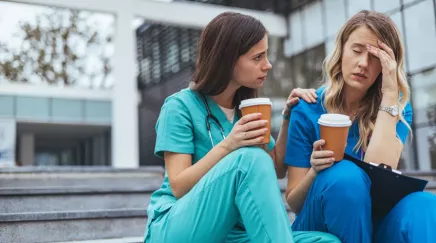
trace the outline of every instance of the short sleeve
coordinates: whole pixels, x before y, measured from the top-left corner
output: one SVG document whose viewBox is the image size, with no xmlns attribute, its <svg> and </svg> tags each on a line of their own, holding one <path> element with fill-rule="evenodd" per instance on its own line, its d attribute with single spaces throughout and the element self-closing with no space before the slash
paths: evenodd
<svg viewBox="0 0 436 243">
<path fill-rule="evenodd" d="M 284 162 L 286 165 L 305 168 L 310 168 L 310 157 L 313 150 L 313 141 L 316 141 L 316 132 L 314 129 L 312 124 L 305 113 L 301 109 L 297 109 L 299 105 L 293 109 L 291 113 L 291 117 L 288 130 L 288 135 L 286 148 L 286 152 Z"/>
<path fill-rule="evenodd" d="M 177 97 L 168 97 L 161 109 L 160 115 L 156 124 L 156 130 L 157 138 L 156 136 L 155 155 L 162 158 L 165 151 L 170 152 L 188 154 L 194 154 L 194 140 L 192 120 L 187 108 Z"/>
<path fill-rule="evenodd" d="M 410 131 L 409 127 L 413 126 L 412 125 L 413 112 L 411 107 L 410 102 L 408 102 L 405 107 L 402 114 L 403 114 L 404 120 L 407 122 L 408 126 L 403 122 L 401 120 L 397 122 L 396 129 L 397 135 L 403 144 L 406 142 L 407 138 L 408 135 Z"/>
<path fill-rule="evenodd" d="M 275 146 L 275 141 L 273 137 L 271 135 L 270 137 L 270 141 L 267 145 L 267 150 L 268 152 L 272 151 Z"/>
</svg>

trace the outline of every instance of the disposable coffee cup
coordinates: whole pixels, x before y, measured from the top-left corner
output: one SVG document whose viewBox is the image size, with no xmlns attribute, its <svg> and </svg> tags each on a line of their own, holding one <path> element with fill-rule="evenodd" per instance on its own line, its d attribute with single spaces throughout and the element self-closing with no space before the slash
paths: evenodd
<svg viewBox="0 0 436 243">
<path fill-rule="evenodd" d="M 263 144 L 266 144 L 270 142 L 271 126 L 271 108 L 272 104 L 269 98 L 252 98 L 254 99 L 250 99 L 242 100 L 240 105 L 239 108 L 241 110 L 242 116 L 244 116 L 248 114 L 257 113 L 261 113 L 261 120 L 268 120 L 268 124 L 265 126 L 268 130 L 266 134 L 264 136 Z"/>
<path fill-rule="evenodd" d="M 346 146 L 349 129 L 352 123 L 349 117 L 345 115 L 339 114 L 324 114 L 318 119 L 318 123 L 320 126 L 320 135 L 321 139 L 325 140 L 325 145 L 322 146 L 322 150 L 329 150 L 334 152 L 334 158 L 336 162 L 343 159 Z"/>
</svg>

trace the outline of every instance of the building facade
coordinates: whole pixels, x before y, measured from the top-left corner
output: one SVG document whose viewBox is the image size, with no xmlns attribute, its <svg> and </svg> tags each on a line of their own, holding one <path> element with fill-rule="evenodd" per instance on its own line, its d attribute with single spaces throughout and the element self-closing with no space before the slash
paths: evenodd
<svg viewBox="0 0 436 243">
<path fill-rule="evenodd" d="M 436 4 L 434 0 L 374 0 L 260 1 L 226 0 L 165 2 L 149 0 L 134 0 L 125 5 L 114 1 L 104 5 L 97 0 L 89 1 L 85 4 L 75 1 L 22 0 L 3 3 L 0 24 L 0 47 L 4 48 L 0 57 L 0 115 L 3 120 L 13 120 L 16 124 L 15 159 L 18 165 L 110 165 L 117 168 L 142 166 L 163 163 L 153 156 L 154 140 L 154 124 L 163 101 L 166 96 L 186 86 L 194 67 L 196 46 L 201 29 L 220 11 L 240 11 L 257 17 L 265 24 L 270 34 L 269 58 L 274 67 L 260 94 L 273 98 L 274 111 L 273 128 L 276 133 L 280 123 L 280 109 L 289 93 L 295 87 L 316 88 L 322 80 L 322 63 L 333 47 L 336 34 L 347 19 L 360 10 L 365 9 L 374 10 L 388 14 L 399 28 L 406 51 L 406 66 L 412 93 L 411 101 L 414 109 L 413 134 L 406 145 L 400 166 L 405 169 L 431 170 L 436 168 L 436 102 L 435 98 L 436 86 Z M 42 16 L 51 10 L 46 6 L 56 7 L 64 11 L 64 19 L 75 19 L 81 22 L 86 41 L 69 34 L 68 48 L 58 49 L 65 59 L 53 59 L 54 66 L 41 65 L 39 69 L 20 64 L 16 50 L 24 50 L 33 43 L 16 46 L 12 38 L 19 38 L 3 23 L 11 24 L 13 8 L 28 14 L 15 16 L 20 31 L 18 20 L 31 23 L 38 21 L 27 16 Z M 36 53 L 28 56 L 42 63 L 56 52 L 45 46 L 42 57 Z M 25 72 L 41 74 L 39 78 L 25 78 Z M 67 29 L 71 23 L 66 20 L 62 28 Z"/>
</svg>

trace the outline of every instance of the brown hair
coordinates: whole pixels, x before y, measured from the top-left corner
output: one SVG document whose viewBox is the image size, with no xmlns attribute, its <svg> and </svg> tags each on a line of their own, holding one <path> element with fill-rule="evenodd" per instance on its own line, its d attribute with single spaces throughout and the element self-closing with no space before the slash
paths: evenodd
<svg viewBox="0 0 436 243">
<path fill-rule="evenodd" d="M 191 89 L 207 95 L 217 95 L 223 92 L 227 87 L 233 75 L 233 71 L 238 58 L 246 53 L 256 44 L 263 39 L 267 31 L 260 21 L 250 16 L 238 13 L 229 12 L 225 12 L 216 17 L 206 26 L 201 35 L 197 51 L 196 69 L 194 73 L 193 80 L 190 85 Z M 233 101 L 233 105 L 238 106 L 241 100 L 251 98 L 257 97 L 257 90 L 245 87 L 242 87 L 237 90 Z"/>
<path fill-rule="evenodd" d="M 403 116 L 402 112 L 410 97 L 410 90 L 404 68 L 404 49 L 400 38 L 400 34 L 393 21 L 386 15 L 373 11 L 362 10 L 351 18 L 342 28 L 337 36 L 334 51 L 325 59 L 323 70 L 326 88 L 324 104 L 329 113 L 345 113 L 343 102 L 343 98 L 342 89 L 344 85 L 344 80 L 342 75 L 341 64 L 344 45 L 353 31 L 362 26 L 366 26 L 376 34 L 382 42 L 386 43 L 393 51 L 397 62 L 397 79 L 399 90 L 399 97 L 401 97 L 399 104 L 400 110 L 399 114 L 400 120 L 410 128 Z M 356 116 L 358 120 L 360 138 L 354 149 L 357 150 L 361 148 L 366 151 L 370 137 L 374 128 L 379 108 L 382 98 L 381 88 L 382 80 L 382 74 L 379 74 L 375 82 L 368 90 L 365 96 L 361 102 Z"/>
</svg>

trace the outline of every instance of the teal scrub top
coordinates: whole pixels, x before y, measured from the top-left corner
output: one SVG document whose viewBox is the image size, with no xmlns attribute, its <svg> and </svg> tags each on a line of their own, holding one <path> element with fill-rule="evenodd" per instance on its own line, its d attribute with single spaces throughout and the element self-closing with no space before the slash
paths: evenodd
<svg viewBox="0 0 436 243">
<path fill-rule="evenodd" d="M 186 88 L 166 98 L 161 110 L 156 126 L 156 136 L 155 155 L 159 157 L 163 158 L 165 151 L 184 154 L 191 154 L 193 164 L 205 156 L 212 148 L 212 146 L 206 124 L 206 120 L 207 110 L 200 94 L 188 88 Z M 167 171 L 165 170 L 164 180 L 160 188 L 152 194 L 147 212 L 149 220 L 155 218 L 170 209 L 176 200 L 172 192 L 168 177 Z M 223 128 L 225 136 L 228 135 L 239 118 L 236 111 L 233 124 L 226 118 L 225 114 L 221 109 L 210 97 L 206 96 L 207 101 L 212 114 L 218 119 Z M 215 145 L 223 139 L 218 126 L 212 122 L 211 129 L 212 138 Z M 271 151 L 275 145 L 275 141 L 272 137 L 268 146 L 268 151 Z"/>
</svg>

